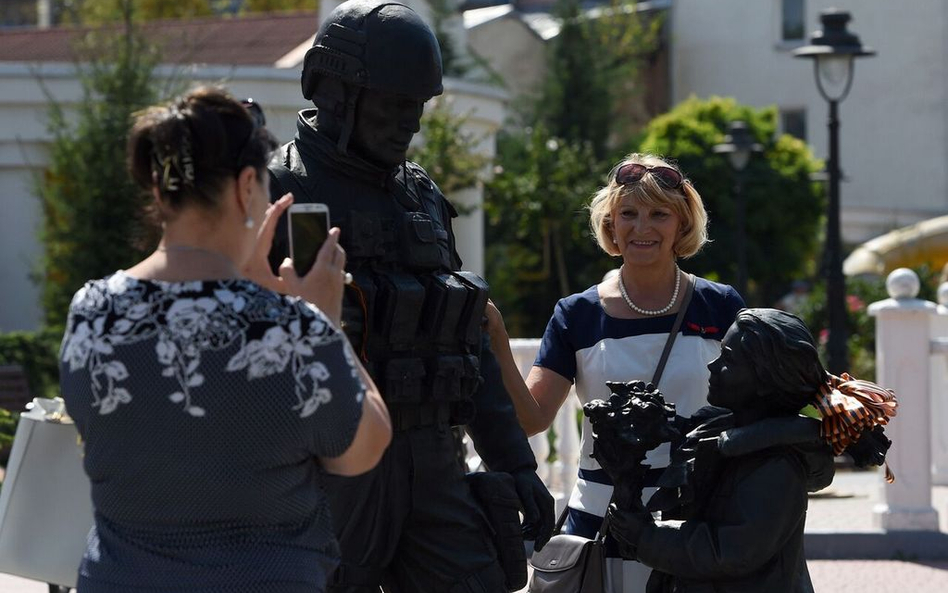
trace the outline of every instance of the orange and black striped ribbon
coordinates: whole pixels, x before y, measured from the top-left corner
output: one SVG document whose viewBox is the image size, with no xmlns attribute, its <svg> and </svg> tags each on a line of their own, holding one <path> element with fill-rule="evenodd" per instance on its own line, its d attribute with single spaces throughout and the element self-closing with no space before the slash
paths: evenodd
<svg viewBox="0 0 948 593">
<path fill-rule="evenodd" d="M 832 446 L 835 455 L 841 454 L 845 448 L 859 439 L 865 431 L 872 430 L 875 426 L 888 424 L 889 419 L 897 415 L 898 402 L 893 391 L 884 388 L 872 382 L 855 379 L 846 373 L 836 376 L 828 373 L 828 381 L 821 390 L 814 404 L 822 416 L 821 434 L 824 440 Z M 885 470 L 885 480 L 891 484 L 896 479 L 886 463 Z"/>
</svg>

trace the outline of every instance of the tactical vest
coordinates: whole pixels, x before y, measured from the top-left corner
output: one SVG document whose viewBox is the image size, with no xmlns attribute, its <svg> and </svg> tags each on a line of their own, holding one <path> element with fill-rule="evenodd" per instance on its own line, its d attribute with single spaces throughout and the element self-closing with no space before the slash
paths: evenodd
<svg viewBox="0 0 948 593">
<path fill-rule="evenodd" d="M 378 183 L 368 183 L 339 173 L 306 155 L 305 163 L 294 143 L 289 143 L 269 166 L 285 191 L 293 191 L 297 202 L 325 202 L 329 207 L 331 225 L 341 227 L 340 242 L 347 254 L 347 270 L 353 274 L 354 282 L 346 288 L 343 309 L 343 328 L 394 414 L 401 407 L 421 407 L 445 409 L 451 424 L 466 424 L 473 416 L 471 397 L 480 384 L 479 359 L 482 321 L 488 295 L 488 284 L 474 273 L 457 270 L 460 266 L 450 221 L 457 213 L 421 167 L 409 161 Z M 276 160 L 282 156 L 283 172 Z"/>
</svg>

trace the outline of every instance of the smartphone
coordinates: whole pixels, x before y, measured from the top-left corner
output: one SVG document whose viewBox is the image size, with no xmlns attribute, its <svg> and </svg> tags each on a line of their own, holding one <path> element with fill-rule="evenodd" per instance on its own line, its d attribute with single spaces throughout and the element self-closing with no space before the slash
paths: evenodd
<svg viewBox="0 0 948 593">
<path fill-rule="evenodd" d="M 288 233 L 289 253 L 292 260 L 297 274 L 302 277 L 308 272 L 314 263 L 320 249 L 327 237 L 330 226 L 328 205 L 320 203 L 291 204 L 288 213 Z"/>
</svg>

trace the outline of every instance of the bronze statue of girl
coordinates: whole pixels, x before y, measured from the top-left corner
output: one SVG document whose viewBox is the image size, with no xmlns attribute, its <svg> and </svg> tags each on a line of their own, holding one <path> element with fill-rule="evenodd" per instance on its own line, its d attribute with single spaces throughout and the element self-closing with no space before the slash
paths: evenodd
<svg viewBox="0 0 948 593">
<path fill-rule="evenodd" d="M 667 487 L 650 500 L 649 510 L 662 509 L 662 520 L 655 521 L 649 511 L 612 505 L 610 532 L 618 541 L 622 554 L 654 568 L 647 592 L 715 591 L 720 593 L 757 591 L 796 593 L 812 590 L 803 552 L 803 538 L 808 492 L 825 488 L 833 479 L 835 454 L 850 452 L 858 465 L 882 465 L 890 443 L 881 430 L 898 406 L 893 393 L 874 384 L 829 374 L 821 364 L 812 335 L 799 317 L 774 309 L 743 309 L 725 336 L 720 357 L 710 363 L 708 406 L 693 417 L 691 430 L 679 445 L 659 484 Z"/>
</svg>

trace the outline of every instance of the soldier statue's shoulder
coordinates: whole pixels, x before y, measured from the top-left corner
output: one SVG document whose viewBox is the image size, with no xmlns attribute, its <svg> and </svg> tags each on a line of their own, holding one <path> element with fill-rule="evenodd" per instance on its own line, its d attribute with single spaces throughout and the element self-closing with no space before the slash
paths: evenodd
<svg viewBox="0 0 948 593">
<path fill-rule="evenodd" d="M 439 196 L 452 219 L 458 217 L 459 214 L 456 208 L 440 189 L 428 173 L 422 166 L 415 162 L 406 160 L 404 163 L 405 170 L 424 188 Z"/>
</svg>

